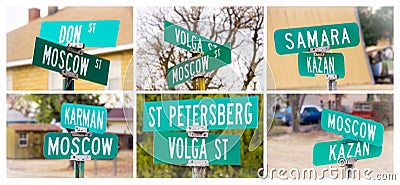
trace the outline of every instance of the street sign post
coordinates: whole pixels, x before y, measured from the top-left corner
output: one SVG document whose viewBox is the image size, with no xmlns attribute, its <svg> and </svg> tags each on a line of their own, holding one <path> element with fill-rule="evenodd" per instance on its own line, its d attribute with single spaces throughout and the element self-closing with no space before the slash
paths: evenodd
<svg viewBox="0 0 400 185">
<path fill-rule="evenodd" d="M 344 78 L 345 74 L 344 54 L 340 53 L 326 53 L 324 57 L 318 56 L 314 56 L 314 54 L 312 53 L 299 53 L 298 56 L 298 68 L 300 76 L 304 76 L 315 77 L 316 74 L 334 74 L 338 75 L 338 78 Z"/>
<path fill-rule="evenodd" d="M 115 134 L 93 134 L 89 137 L 72 137 L 71 133 L 50 132 L 45 135 L 43 152 L 45 158 L 50 159 L 69 159 L 73 156 L 89 156 L 93 159 L 112 159 L 116 157 L 118 152 L 118 136 Z"/>
<path fill-rule="evenodd" d="M 374 146 L 368 143 L 364 142 L 343 142 L 341 139 L 336 141 L 320 142 L 315 144 L 313 150 L 313 165 L 317 166 L 329 164 L 339 164 L 340 160 L 344 160 L 346 161 L 352 158 L 356 158 L 358 160 L 366 159 L 380 156 L 382 152 L 382 146 Z"/>
<path fill-rule="evenodd" d="M 104 134 L 106 130 L 107 118 L 107 111 L 104 107 L 100 106 L 93 106 L 77 104 L 63 103 L 61 109 L 61 116 L 60 123 L 62 127 L 71 129 L 75 129 L 76 126 L 86 128 L 88 129 L 88 132 L 92 132 L 100 134 Z"/>
<path fill-rule="evenodd" d="M 343 48 L 348 47 L 353 47 L 358 45 L 360 41 L 359 28 L 357 23 L 352 22 L 350 23 L 337 24 L 318 26 L 295 28 L 281 29 L 274 31 L 274 40 L 276 52 L 281 55 L 288 54 L 304 52 L 309 52 L 309 48 L 314 48 L 326 46 L 330 46 L 331 49 Z"/>
<path fill-rule="evenodd" d="M 193 78 L 193 76 L 202 72 L 207 73 L 226 65 L 231 63 L 231 55 L 230 42 L 222 46 L 218 46 L 214 49 L 204 54 L 204 56 L 197 58 L 193 60 L 188 60 L 184 62 L 178 64 L 168 69 L 168 87 L 172 87 L 185 82 Z"/>
<path fill-rule="evenodd" d="M 71 72 L 78 75 L 78 78 L 104 85 L 107 85 L 110 62 L 109 60 L 86 54 L 81 55 L 77 54 L 67 51 L 66 47 L 58 44 L 53 43 L 37 37 L 35 42 L 35 46 L 32 65 L 33 65 L 47 69 L 57 72 L 64 70 Z"/>
<path fill-rule="evenodd" d="M 207 160 L 209 164 L 224 165 L 230 164 L 231 165 L 240 165 L 240 136 L 227 134 L 209 134 L 207 138 L 192 138 L 188 137 L 187 133 L 179 132 L 154 132 L 154 163 L 162 163 L 184 165 L 189 164 L 189 160 Z"/>
<path fill-rule="evenodd" d="M 254 128 L 258 128 L 258 96 L 247 96 L 243 97 L 221 98 L 207 98 L 191 100 L 175 100 L 156 102 L 145 102 L 143 114 L 144 122 L 143 128 L 144 132 L 181 130 L 185 130 L 189 126 L 207 126 L 209 130 L 243 129 Z"/>
<path fill-rule="evenodd" d="M 118 33 L 120 22 L 119 20 L 85 20 L 81 21 L 43 21 L 41 25 L 40 34 L 40 38 L 65 46 L 68 43 L 84 43 L 88 47 L 115 47 L 117 41 Z"/>
<path fill-rule="evenodd" d="M 368 143 L 375 146 L 382 146 L 383 141 L 384 129 L 383 125 L 381 123 L 374 121 L 355 116 L 340 112 L 327 109 L 323 109 L 321 117 L 321 125 L 322 129 L 334 133 L 339 134 L 346 138 L 352 139 L 356 141 L 360 141 Z"/>
</svg>

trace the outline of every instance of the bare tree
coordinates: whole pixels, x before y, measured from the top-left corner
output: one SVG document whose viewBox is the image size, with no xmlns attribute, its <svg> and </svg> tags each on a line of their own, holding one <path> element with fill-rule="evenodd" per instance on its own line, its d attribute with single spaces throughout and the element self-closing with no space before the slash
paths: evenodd
<svg viewBox="0 0 400 185">
<path fill-rule="evenodd" d="M 258 82 L 257 89 L 261 88 L 264 60 L 263 54 L 264 20 L 264 11 L 263 7 L 223 7 L 219 8 L 203 7 L 152 7 L 138 10 L 137 37 L 137 44 L 136 57 L 135 61 L 137 66 L 137 89 L 142 90 L 156 90 L 167 89 L 167 81 L 168 69 L 190 58 L 189 52 L 165 42 L 163 38 L 164 25 L 163 24 L 164 20 L 170 21 L 220 44 L 225 44 L 231 41 L 232 57 L 232 64 L 229 65 L 230 70 L 226 68 L 220 68 L 206 74 L 206 89 L 213 89 L 240 90 L 251 90 L 255 84 L 250 82 Z M 187 82 L 176 86 L 170 89 L 193 89 L 191 82 Z"/>
<path fill-rule="evenodd" d="M 287 95 L 288 97 L 289 103 L 291 107 L 291 120 L 293 124 L 293 132 L 298 133 L 296 132 L 300 132 L 300 114 L 301 108 L 303 105 L 306 95 L 307 94 L 289 94 Z"/>
</svg>

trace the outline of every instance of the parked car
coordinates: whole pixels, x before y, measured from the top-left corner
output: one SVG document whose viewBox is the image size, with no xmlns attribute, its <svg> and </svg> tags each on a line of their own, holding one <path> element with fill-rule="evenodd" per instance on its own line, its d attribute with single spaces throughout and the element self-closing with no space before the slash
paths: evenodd
<svg viewBox="0 0 400 185">
<path fill-rule="evenodd" d="M 304 105 L 301 107 L 300 114 L 300 124 L 320 123 L 321 117 L 322 108 L 316 105 Z M 292 110 L 290 106 L 285 109 L 283 118 L 281 119 L 283 123 L 289 126 L 291 126 L 293 125 L 291 117 L 291 112 Z"/>
<path fill-rule="evenodd" d="M 381 123 L 385 126 L 388 126 L 393 125 L 393 103 L 389 102 L 381 101 L 360 101 L 358 102 L 354 102 L 353 105 L 352 115 L 357 116 L 376 121 Z"/>
</svg>

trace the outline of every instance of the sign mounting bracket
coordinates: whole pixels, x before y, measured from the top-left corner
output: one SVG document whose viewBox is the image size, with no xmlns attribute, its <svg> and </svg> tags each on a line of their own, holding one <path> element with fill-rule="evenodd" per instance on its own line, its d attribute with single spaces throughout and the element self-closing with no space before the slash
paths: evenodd
<svg viewBox="0 0 400 185">
<path fill-rule="evenodd" d="M 209 164 L 208 160 L 188 160 L 188 164 L 185 166 L 196 167 L 204 167 L 209 166 Z"/>
<path fill-rule="evenodd" d="M 71 132 L 72 136 L 77 137 L 91 137 L 92 135 L 92 133 L 90 132 L 88 132 L 87 128 L 76 126 L 75 125 L 75 130 Z"/>
<path fill-rule="evenodd" d="M 309 52 L 314 53 L 314 56 L 324 57 L 327 51 L 330 50 L 330 46 L 325 46 L 321 47 L 311 48 L 310 47 Z"/>
<path fill-rule="evenodd" d="M 208 133 L 209 131 L 207 127 L 208 126 L 188 126 L 186 129 L 187 134 L 188 132 L 188 137 L 201 138 L 206 138 L 208 137 Z"/>
<path fill-rule="evenodd" d="M 91 160 L 91 156 L 89 155 L 71 155 L 70 160 L 79 161 L 84 161 Z"/>
</svg>

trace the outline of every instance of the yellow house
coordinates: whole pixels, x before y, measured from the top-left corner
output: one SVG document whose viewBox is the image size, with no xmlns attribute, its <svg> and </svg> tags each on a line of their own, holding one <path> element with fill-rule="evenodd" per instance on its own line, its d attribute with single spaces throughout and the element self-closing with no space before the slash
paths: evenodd
<svg viewBox="0 0 400 185">
<path fill-rule="evenodd" d="M 267 61 L 268 65 L 267 72 L 268 89 L 277 89 L 281 90 L 286 89 L 326 89 L 327 81 L 325 75 L 317 75 L 313 78 L 300 76 L 298 70 L 298 54 L 280 55 L 276 52 L 274 42 L 274 32 L 279 29 L 293 28 L 315 26 L 353 22 L 359 23 L 358 19 L 357 8 L 353 7 L 267 7 Z M 362 32 L 360 32 L 361 42 L 355 47 L 335 49 L 327 52 L 338 52 L 343 53 L 345 60 L 345 77 L 337 80 L 338 86 L 371 84 L 374 82 L 368 58 L 366 54 L 363 39 Z"/>
<path fill-rule="evenodd" d="M 49 7 L 49 15 L 40 18 L 40 10 L 35 8 L 29 9 L 29 23 L 17 29 L 7 33 L 7 90 L 62 90 L 63 78 L 59 73 L 54 72 L 38 67 L 31 65 L 34 48 L 35 37 L 39 36 L 41 23 L 42 21 L 63 20 L 120 20 L 120 25 L 118 34 L 117 47 L 95 48 L 85 49 L 85 53 L 107 59 L 111 61 L 108 79 L 108 85 L 106 86 L 79 79 L 75 81 L 75 90 L 133 90 L 133 66 L 132 62 L 133 50 L 133 7 L 66 7 L 60 10 L 56 7 Z"/>
<path fill-rule="evenodd" d="M 57 132 L 61 131 L 60 127 L 50 124 L 37 124 L 17 123 L 12 124 L 7 124 L 7 158 L 14 159 L 25 159 L 44 158 L 43 154 L 44 136 L 49 132 Z"/>
</svg>

